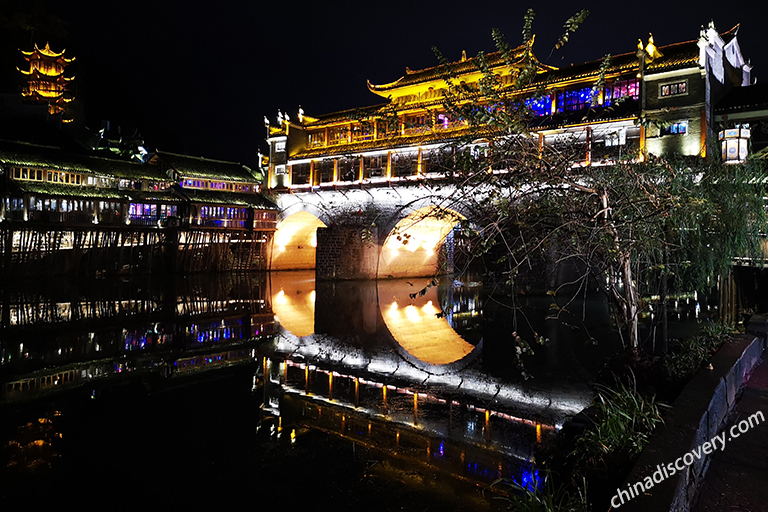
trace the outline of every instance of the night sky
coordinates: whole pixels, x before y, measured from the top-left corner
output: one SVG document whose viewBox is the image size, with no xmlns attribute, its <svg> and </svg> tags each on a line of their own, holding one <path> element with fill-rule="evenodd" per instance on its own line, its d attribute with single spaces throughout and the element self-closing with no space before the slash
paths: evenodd
<svg viewBox="0 0 768 512">
<path fill-rule="evenodd" d="M 0 13 L 7 24 L 14 11 L 29 9 L 32 3 L 65 21 L 66 35 L 43 27 L 35 39 L 41 47 L 49 39 L 55 51 L 64 48 L 78 59 L 72 68 L 77 80 L 77 96 L 85 103 L 88 122 L 93 128 L 103 117 L 123 126 L 123 131 L 140 130 L 149 148 L 256 164 L 258 150 L 266 151 L 264 115 L 274 123 L 278 108 L 295 118 L 300 104 L 308 116 L 383 102 L 367 90 L 366 79 L 375 84 L 392 82 L 404 74 L 406 65 L 415 70 L 437 64 L 431 46 L 437 46 L 450 61 L 459 59 L 463 49 L 470 56 L 494 50 L 491 29 L 498 26 L 512 45 L 521 44 L 523 17 L 529 6 L 536 10 L 534 50 L 540 61 L 559 67 L 635 50 L 638 38 L 646 42 L 651 31 L 658 46 L 698 38 L 700 27 L 712 20 L 721 32 L 741 23 L 739 38 L 744 56 L 752 61 L 758 81 L 768 80 L 768 53 L 763 40 L 768 12 L 768 3 L 731 0 L 727 2 L 582 2 L 550 1 L 539 4 L 502 1 L 468 2 L 369 2 L 327 1 L 176 2 L 137 0 L 120 3 L 119 11 L 111 1 L 79 0 L 73 2 L 0 0 Z M 0 93 L 19 89 L 7 70 L 25 65 L 17 49 L 29 43 L 29 32 L 6 31 L 1 41 Z M 564 48 L 549 55 L 565 21 L 579 9 L 589 9 L 591 14 Z"/>
</svg>

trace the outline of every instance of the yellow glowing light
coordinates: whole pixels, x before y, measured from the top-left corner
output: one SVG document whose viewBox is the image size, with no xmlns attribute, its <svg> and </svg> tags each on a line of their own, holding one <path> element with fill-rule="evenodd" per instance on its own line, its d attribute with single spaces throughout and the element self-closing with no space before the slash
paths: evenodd
<svg viewBox="0 0 768 512">
<path fill-rule="evenodd" d="M 313 291 L 308 295 L 308 301 L 314 304 L 316 300 L 316 294 L 315 290 L 311 290 Z"/>
<path fill-rule="evenodd" d="M 541 432 L 541 425 L 542 424 L 538 423 L 536 425 L 536 437 L 537 443 L 541 443 L 542 439 Z"/>
<path fill-rule="evenodd" d="M 285 296 L 285 292 L 281 289 L 279 293 L 275 296 L 275 302 L 278 304 L 283 305 L 287 304 L 288 300 Z"/>
<path fill-rule="evenodd" d="M 387 247 L 394 251 L 397 251 L 402 245 L 401 241 L 395 236 L 390 236 L 387 241 Z"/>
<path fill-rule="evenodd" d="M 317 247 L 317 238 L 315 234 L 311 239 L 310 241 L 310 245 L 315 248 Z"/>
<path fill-rule="evenodd" d="M 398 306 L 397 302 L 393 302 L 389 309 L 388 314 L 389 317 L 395 319 L 399 318 Z"/>
<path fill-rule="evenodd" d="M 286 247 L 284 246 L 279 246 L 278 249 L 280 252 L 284 252 L 286 249 Z"/>
<path fill-rule="evenodd" d="M 421 319 L 417 309 L 412 305 L 410 305 L 406 307 L 405 311 L 407 318 L 413 322 L 419 322 Z"/>
<path fill-rule="evenodd" d="M 422 311 L 427 315 L 433 315 L 437 313 L 437 310 L 433 305 L 432 301 L 430 300 L 423 306 L 422 307 Z"/>
<path fill-rule="evenodd" d="M 419 244 L 418 242 L 414 243 L 412 240 L 411 242 L 407 244 L 404 246 L 407 250 L 411 252 L 415 252 L 419 248 Z"/>
</svg>

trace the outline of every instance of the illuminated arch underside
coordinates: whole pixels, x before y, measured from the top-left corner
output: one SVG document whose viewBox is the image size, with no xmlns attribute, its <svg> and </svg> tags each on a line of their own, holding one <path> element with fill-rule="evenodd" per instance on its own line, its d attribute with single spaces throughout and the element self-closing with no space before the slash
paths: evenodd
<svg viewBox="0 0 768 512">
<path fill-rule="evenodd" d="M 379 261 L 378 278 L 396 277 L 409 277 L 434 275 L 437 270 L 439 249 L 447 236 L 455 226 L 463 217 L 455 212 L 434 206 L 429 206 L 415 211 L 400 221 L 388 236 L 382 248 Z"/>
<path fill-rule="evenodd" d="M 396 281 L 379 281 L 378 286 L 379 305 L 384 322 L 396 342 L 411 355 L 423 362 L 435 365 L 442 365 L 452 363 L 464 358 L 474 350 L 475 346 L 462 339 L 444 318 L 435 316 L 440 310 L 436 287 L 430 287 L 424 296 L 411 299 L 409 295 L 420 290 L 403 280 Z"/>
<path fill-rule="evenodd" d="M 289 216 L 280 223 L 274 237 L 271 266 L 271 270 L 285 270 L 314 269 L 317 243 L 316 234 L 317 228 L 327 226 L 314 215 L 304 211 L 300 211 Z"/>
</svg>

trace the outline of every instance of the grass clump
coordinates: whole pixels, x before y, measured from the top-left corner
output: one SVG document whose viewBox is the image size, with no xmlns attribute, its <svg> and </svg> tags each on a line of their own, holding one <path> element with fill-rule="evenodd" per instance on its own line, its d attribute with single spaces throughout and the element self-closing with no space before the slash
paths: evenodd
<svg viewBox="0 0 768 512">
<path fill-rule="evenodd" d="M 594 413 L 593 425 L 577 438 L 571 455 L 574 459 L 577 472 L 582 473 L 586 470 L 602 467 L 612 467 L 614 462 L 621 464 L 635 459 L 649 440 L 650 435 L 657 425 L 663 422 L 659 411 L 667 405 L 656 401 L 655 396 L 646 397 L 638 392 L 634 383 L 630 386 L 618 382 L 616 389 L 598 384 L 598 395 L 594 403 Z"/>
<path fill-rule="evenodd" d="M 572 489 L 563 484 L 556 486 L 549 473 L 545 478 L 545 483 L 540 490 L 530 486 L 524 487 L 512 482 L 504 481 L 496 481 L 497 486 L 509 492 L 509 496 L 492 498 L 493 511 L 500 510 L 510 512 L 588 512 L 592 510 L 587 499 L 587 491 L 586 480 L 582 479 L 581 485 Z"/>
<path fill-rule="evenodd" d="M 713 353 L 728 339 L 735 333 L 734 329 L 730 325 L 715 323 L 708 323 L 702 329 L 702 333 L 686 340 L 673 342 L 670 352 L 663 360 L 663 368 L 668 378 L 675 380 L 684 380 L 693 376 L 710 358 Z"/>
</svg>

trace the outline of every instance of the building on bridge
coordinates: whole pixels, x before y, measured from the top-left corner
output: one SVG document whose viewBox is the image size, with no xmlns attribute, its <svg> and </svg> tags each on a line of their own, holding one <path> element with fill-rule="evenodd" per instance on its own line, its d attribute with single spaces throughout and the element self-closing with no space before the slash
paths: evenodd
<svg viewBox="0 0 768 512">
<path fill-rule="evenodd" d="M 447 70 L 453 83 L 464 83 L 470 91 L 480 91 L 483 66 L 497 76 L 502 99 L 526 105 L 527 134 L 531 148 L 543 155 L 546 148 L 565 145 L 575 154 L 573 165 L 604 165 L 627 157 L 640 162 L 650 155 L 679 154 L 694 158 L 712 156 L 717 135 L 748 135 L 741 125 L 735 132 L 724 131 L 714 107 L 732 91 L 752 89 L 751 65 L 743 58 L 737 36 L 739 26 L 720 34 L 711 22 L 696 39 L 657 47 L 652 38 L 626 53 L 613 55 L 609 64 L 604 59 L 559 69 L 538 62 L 533 52 L 533 39 L 505 54 L 498 52 L 456 62 L 420 70 L 410 70 L 393 82 L 377 85 L 368 83 L 368 89 L 386 101 L 382 104 L 311 117 L 301 111 L 292 118 L 279 113 L 277 125 L 266 120 L 270 150 L 266 187 L 276 194 L 281 211 L 272 260 L 272 269 L 316 268 L 318 279 L 417 277 L 452 271 L 457 225 L 468 217 L 449 182 L 441 182 L 457 151 L 470 151 L 478 158 L 493 144 L 488 135 L 457 115 L 448 94 Z M 515 83 L 517 75 L 534 70 L 532 80 L 521 89 Z M 743 142 L 725 142 L 739 154 Z M 471 100 L 477 105 L 486 101 L 479 92 Z"/>
<path fill-rule="evenodd" d="M 530 87 L 515 91 L 531 110 L 529 129 L 542 145 L 555 145 L 567 139 L 583 142 L 582 165 L 607 162 L 619 156 L 674 153 L 707 156 L 707 143 L 715 134 L 714 107 L 731 89 L 751 85 L 751 67 L 743 58 L 737 38 L 738 27 L 719 34 L 711 22 L 698 39 L 656 47 L 652 38 L 636 50 L 613 56 L 604 76 L 604 84 L 596 85 L 601 75 L 601 60 L 559 69 L 539 63 L 532 51 L 533 40 L 514 49 L 510 66 L 499 51 L 485 56 L 490 69 L 506 84 L 511 85 L 517 73 L 529 59 L 536 67 L 537 75 Z M 368 84 L 369 90 L 387 100 L 381 105 L 310 117 L 301 112 L 293 121 L 281 116 L 278 125 L 269 127 L 270 160 L 267 186 L 273 190 L 289 189 L 296 192 L 343 186 L 387 184 L 439 175 L 449 143 L 467 131 L 467 122 L 451 117 L 444 107 L 446 84 L 441 66 L 419 70 L 406 69 L 406 74 L 391 83 L 379 85 Z M 475 83 L 482 77 L 475 58 L 464 58 L 450 65 L 460 82 Z M 651 117 L 659 122 L 645 126 L 640 120 Z M 547 93 L 531 99 L 543 87 Z"/>
</svg>

